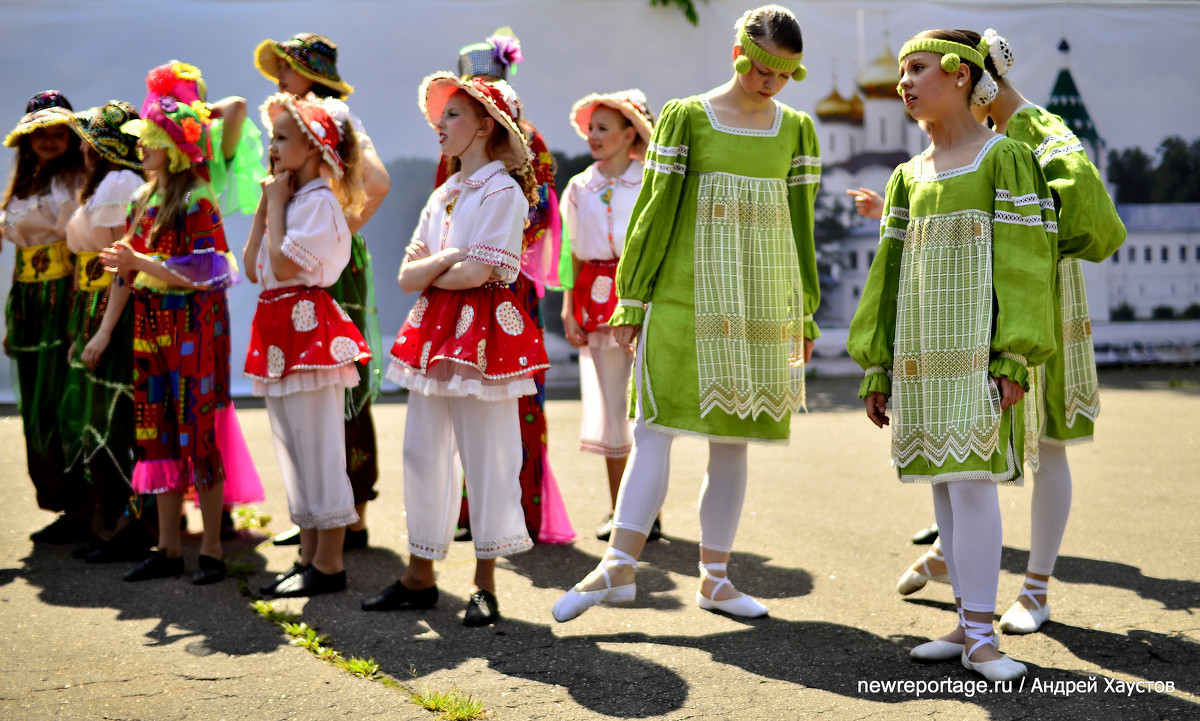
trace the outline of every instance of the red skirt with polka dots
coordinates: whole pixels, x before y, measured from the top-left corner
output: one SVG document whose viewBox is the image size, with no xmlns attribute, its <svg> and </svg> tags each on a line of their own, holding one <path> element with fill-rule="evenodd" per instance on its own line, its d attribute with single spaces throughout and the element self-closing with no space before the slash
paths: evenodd
<svg viewBox="0 0 1200 721">
<path fill-rule="evenodd" d="M 527 377 L 549 367 L 547 354 L 536 325 L 521 306 L 507 284 L 495 282 L 467 290 L 447 290 L 431 287 L 424 291 L 408 315 L 391 350 L 391 361 L 411 373 L 426 374 L 439 364 L 463 366 L 473 368 L 483 380 L 494 381 Z"/>
<path fill-rule="evenodd" d="M 614 259 L 609 261 L 584 261 L 573 290 L 574 317 L 586 333 L 594 332 L 599 326 L 607 324 L 617 306 L 617 297 L 615 291 L 615 276 L 619 260 Z"/>
<path fill-rule="evenodd" d="M 355 362 L 364 363 L 370 360 L 371 354 L 367 343 L 348 315 L 322 287 L 293 286 L 268 290 L 261 293 L 251 328 L 251 334 L 245 367 L 245 375 L 267 382 L 276 381 L 298 371 L 333 369 Z"/>
</svg>

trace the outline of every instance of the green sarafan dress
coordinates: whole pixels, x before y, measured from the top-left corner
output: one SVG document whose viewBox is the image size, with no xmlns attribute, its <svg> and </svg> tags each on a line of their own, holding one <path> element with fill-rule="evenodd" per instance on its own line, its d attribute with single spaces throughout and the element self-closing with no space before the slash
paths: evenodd
<svg viewBox="0 0 1200 721">
<path fill-rule="evenodd" d="M 1030 366 L 1044 363 L 1055 351 L 1056 219 L 1052 197 L 1030 147 L 998 135 L 987 142 L 969 166 L 934 173 L 926 171 L 924 153 L 896 168 L 887 186 L 879 247 L 849 332 L 848 351 L 867 373 L 860 387 L 860 398 L 877 391 L 891 396 L 892 457 L 903 482 L 975 480 L 1019 484 L 1023 475 L 1024 409 L 1022 404 L 1000 411 L 1000 393 L 992 378 L 1002 376 L 1028 387 Z"/>
<path fill-rule="evenodd" d="M 1037 443 L 1068 444 L 1090 442 L 1100 405 L 1090 319 L 1081 261 L 1102 262 L 1121 246 L 1127 233 L 1096 167 L 1090 161 L 1081 143 L 1059 117 L 1036 105 L 1025 104 L 1010 117 L 1004 134 L 1032 148 L 1054 197 L 1058 223 L 1058 271 L 1056 281 L 1058 295 L 1056 333 L 1056 353 L 1031 375 L 1030 401 L 1026 403 L 1026 459 L 1035 471 L 1038 466 Z"/>
<path fill-rule="evenodd" d="M 802 347 L 804 339 L 820 335 L 812 317 L 820 300 L 813 236 L 813 210 L 820 177 L 819 146 L 810 116 L 777 103 L 773 127 L 759 130 L 723 126 L 704 97 L 695 96 L 666 104 L 647 150 L 643 187 L 634 208 L 616 280 L 619 303 L 610 325 L 642 325 L 636 367 L 636 409 L 652 429 L 728 442 L 782 443 L 789 438 L 790 414 L 804 405 L 804 368 L 788 362 Z"/>
</svg>

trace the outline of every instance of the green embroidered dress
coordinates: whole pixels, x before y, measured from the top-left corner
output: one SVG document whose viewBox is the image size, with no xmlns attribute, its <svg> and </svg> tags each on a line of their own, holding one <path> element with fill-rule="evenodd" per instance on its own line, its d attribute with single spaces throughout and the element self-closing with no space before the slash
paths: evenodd
<svg viewBox="0 0 1200 721">
<path fill-rule="evenodd" d="M 1034 400 L 1026 404 L 1026 436 L 1027 458 L 1034 469 L 1038 469 L 1037 443 L 1069 444 L 1090 441 L 1100 407 L 1093 344 L 1081 260 L 1099 262 L 1108 258 L 1123 242 L 1127 234 L 1099 174 L 1080 142 L 1059 117 L 1035 105 L 1027 104 L 1018 109 L 1008 121 L 1005 134 L 1033 148 L 1054 198 L 1058 220 L 1058 250 L 1056 346 L 1058 351 L 1032 374 L 1030 396 Z"/>
<path fill-rule="evenodd" d="M 774 125 L 766 131 L 722 126 L 706 100 L 697 96 L 667 103 L 647 150 L 643 187 L 634 208 L 616 282 L 619 303 L 610 325 L 642 325 L 635 371 L 637 408 L 650 428 L 724 441 L 787 442 L 791 413 L 804 404 L 803 366 L 790 366 L 788 356 L 801 350 L 804 339 L 820 335 L 812 317 L 820 300 L 813 237 L 813 209 L 820 176 L 819 146 L 810 116 L 777 103 Z"/>
<path fill-rule="evenodd" d="M 897 167 L 887 186 L 879 248 L 849 332 L 848 351 L 866 372 L 859 397 L 878 391 L 891 396 L 892 457 L 903 482 L 939 482 L 979 479 L 1000 483 L 1020 483 L 1025 422 L 1022 404 L 1000 411 L 1000 394 L 990 377 L 1001 375 L 1028 387 L 1030 365 L 1042 364 L 1054 351 L 1056 223 L 1051 195 L 1031 150 L 1019 142 L 998 135 L 987 142 L 970 166 L 934 173 L 924 171 L 924 153 Z"/>
</svg>

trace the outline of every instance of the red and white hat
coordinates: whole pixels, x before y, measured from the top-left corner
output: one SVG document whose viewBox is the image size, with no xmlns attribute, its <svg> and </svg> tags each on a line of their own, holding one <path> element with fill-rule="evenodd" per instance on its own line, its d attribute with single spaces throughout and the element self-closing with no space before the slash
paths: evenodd
<svg viewBox="0 0 1200 721">
<path fill-rule="evenodd" d="M 479 78 L 463 78 L 444 71 L 427 76 L 420 86 L 418 102 L 421 109 L 431 127 L 435 127 L 442 115 L 444 107 L 455 91 L 462 90 L 481 103 L 492 118 L 508 131 L 508 157 L 502 159 L 509 171 L 520 171 L 532 163 L 533 158 L 528 139 L 519 127 L 520 106 L 516 91 L 504 80 L 487 81 Z"/>
<path fill-rule="evenodd" d="M 637 132 L 641 142 L 636 144 L 644 151 L 649 143 L 653 128 L 653 118 L 648 106 L 646 97 L 642 91 L 634 89 L 609 93 L 595 93 L 582 98 L 573 105 L 570 115 L 571 124 L 580 137 L 587 139 L 591 114 L 597 106 L 607 106 L 617 111 L 631 123 Z"/>
<path fill-rule="evenodd" d="M 288 93 L 277 93 L 267 98 L 261 107 L 262 121 L 267 131 L 271 132 L 275 118 L 285 110 L 290 113 L 311 143 L 322 150 L 322 159 L 331 167 L 335 179 L 341 179 L 346 168 L 339 152 L 348 115 L 348 107 L 340 100 L 333 98 L 320 99 L 311 94 L 302 99 L 298 99 Z"/>
</svg>

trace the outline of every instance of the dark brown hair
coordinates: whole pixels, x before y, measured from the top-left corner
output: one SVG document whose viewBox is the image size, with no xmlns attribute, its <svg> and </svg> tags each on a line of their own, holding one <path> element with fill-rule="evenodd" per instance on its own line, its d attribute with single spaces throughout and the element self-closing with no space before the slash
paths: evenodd
<svg viewBox="0 0 1200 721">
<path fill-rule="evenodd" d="M 793 53 L 803 53 L 803 41 L 801 27 L 795 15 L 789 10 L 779 5 L 770 4 L 748 11 L 739 20 L 735 30 L 744 28 L 747 34 L 756 44 L 770 43 L 780 50 Z"/>
<path fill-rule="evenodd" d="M 0 203 L 0 208 L 6 208 L 11 199 L 22 199 L 48 192 L 53 180 L 61 175 L 69 186 L 74 186 L 85 171 L 82 152 L 73 135 L 65 152 L 38 168 L 39 160 L 33 149 L 29 133 L 18 137 L 18 156 L 7 188 Z"/>
</svg>

